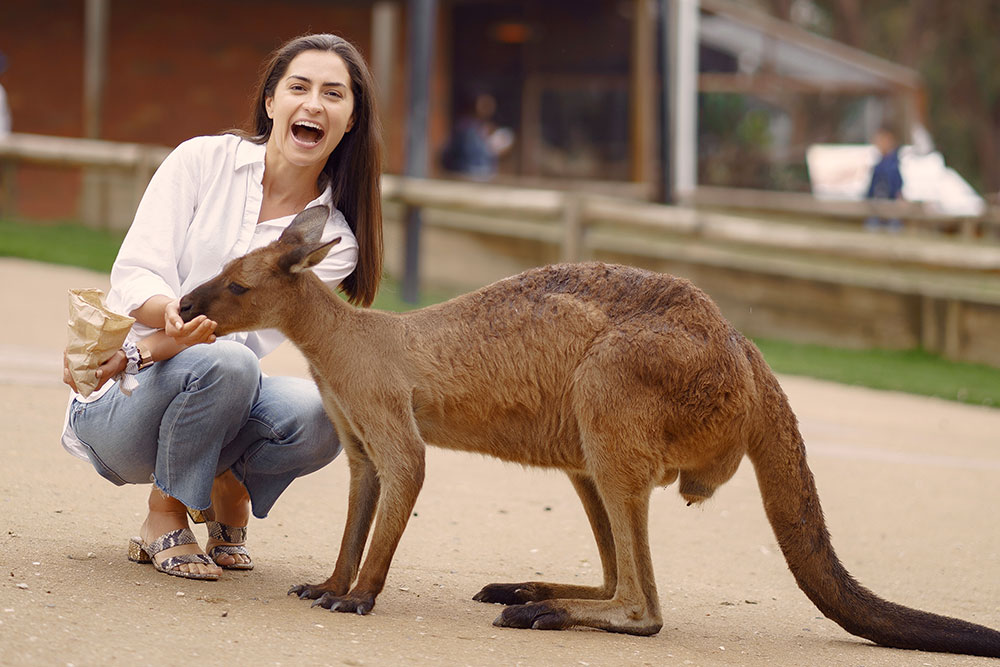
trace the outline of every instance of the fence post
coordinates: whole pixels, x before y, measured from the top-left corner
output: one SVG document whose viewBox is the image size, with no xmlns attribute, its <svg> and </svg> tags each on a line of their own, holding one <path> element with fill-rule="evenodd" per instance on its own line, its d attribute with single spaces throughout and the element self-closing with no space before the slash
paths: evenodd
<svg viewBox="0 0 1000 667">
<path fill-rule="evenodd" d="M 582 204 L 580 196 L 572 193 L 566 193 L 563 197 L 563 237 L 562 258 L 564 262 L 577 262 L 582 260 L 584 248 L 584 237 L 585 231 L 582 216 Z"/>
<path fill-rule="evenodd" d="M 17 208 L 17 200 L 16 202 L 17 189 L 15 180 L 17 177 L 17 163 L 12 159 L 0 160 L 0 214 L 8 218 L 12 218 L 16 216 Z"/>
<path fill-rule="evenodd" d="M 946 301 L 944 327 L 944 339 L 942 345 L 942 351 L 943 355 L 946 359 L 957 360 L 961 359 L 961 353 L 963 345 L 961 320 L 962 316 L 962 303 L 957 299 L 950 299 Z"/>
</svg>

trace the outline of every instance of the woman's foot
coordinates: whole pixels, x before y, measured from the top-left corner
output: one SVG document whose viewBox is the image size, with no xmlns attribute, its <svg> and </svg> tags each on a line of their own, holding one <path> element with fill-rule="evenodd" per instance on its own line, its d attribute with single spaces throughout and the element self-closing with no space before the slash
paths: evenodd
<svg viewBox="0 0 1000 667">
<path fill-rule="evenodd" d="M 250 499 L 244 485 L 228 470 L 214 480 L 212 492 L 212 508 L 208 514 L 209 522 L 209 538 L 205 549 L 219 566 L 229 569 L 250 569 L 252 565 L 251 559 L 244 548 L 246 527 L 250 516 Z M 218 547 L 241 547 L 237 549 L 216 548 Z M 222 526 L 216 526 L 213 521 Z"/>
<path fill-rule="evenodd" d="M 149 512 L 140 529 L 140 538 L 144 544 L 152 544 L 162 536 L 175 530 L 188 529 L 188 519 L 185 505 L 179 501 L 162 493 L 157 487 L 152 488 L 148 502 Z M 159 567 L 169 558 L 193 554 L 205 554 L 196 542 L 164 549 L 151 557 Z M 218 565 L 201 563 L 181 563 L 170 569 L 197 575 L 220 576 L 222 571 Z"/>
</svg>

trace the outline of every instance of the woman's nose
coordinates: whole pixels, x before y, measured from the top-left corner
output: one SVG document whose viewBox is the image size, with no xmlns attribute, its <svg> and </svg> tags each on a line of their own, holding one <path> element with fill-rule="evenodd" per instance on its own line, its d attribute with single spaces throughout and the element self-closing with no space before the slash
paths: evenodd
<svg viewBox="0 0 1000 667">
<path fill-rule="evenodd" d="M 310 96 L 306 101 L 304 107 L 309 111 L 314 112 L 318 112 L 322 108 L 320 100 L 318 96 Z"/>
</svg>

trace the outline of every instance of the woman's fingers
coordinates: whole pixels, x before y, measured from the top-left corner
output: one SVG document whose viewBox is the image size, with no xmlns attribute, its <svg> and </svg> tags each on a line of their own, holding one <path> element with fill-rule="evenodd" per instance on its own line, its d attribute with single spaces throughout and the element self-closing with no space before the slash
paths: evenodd
<svg viewBox="0 0 1000 667">
<path fill-rule="evenodd" d="M 164 328 L 168 335 L 176 338 L 182 336 L 185 329 L 190 323 L 185 324 L 179 312 L 180 304 L 179 298 L 166 303 L 164 314 L 164 320 L 165 324 Z"/>
<path fill-rule="evenodd" d="M 194 337 L 200 341 L 198 342 L 210 343 L 214 342 L 216 338 L 214 332 L 217 326 L 217 322 L 205 318 L 196 331 Z"/>
<path fill-rule="evenodd" d="M 69 363 L 68 356 L 64 351 L 64 355 L 63 376 L 63 382 L 69 386 L 74 392 L 78 392 L 77 388 L 70 372 L 69 367 Z"/>
<path fill-rule="evenodd" d="M 167 334 L 173 337 L 180 344 L 188 346 L 201 343 L 212 343 L 216 338 L 214 334 L 217 323 L 209 319 L 203 315 L 201 315 L 186 323 L 175 331 L 166 330 Z"/>
<path fill-rule="evenodd" d="M 98 383 L 96 389 L 100 389 L 106 382 L 116 376 L 124 370 L 127 365 L 128 361 L 124 352 L 120 350 L 109 359 L 100 365 L 97 371 L 97 377 Z"/>
</svg>

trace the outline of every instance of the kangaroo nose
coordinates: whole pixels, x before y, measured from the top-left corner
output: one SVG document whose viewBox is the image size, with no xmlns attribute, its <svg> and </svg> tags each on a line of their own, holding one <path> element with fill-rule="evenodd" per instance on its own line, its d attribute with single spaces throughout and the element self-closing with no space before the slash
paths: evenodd
<svg viewBox="0 0 1000 667">
<path fill-rule="evenodd" d="M 181 301 L 179 307 L 179 313 L 183 321 L 186 322 L 190 321 L 195 315 L 192 303 L 190 301 L 186 295 Z"/>
</svg>

